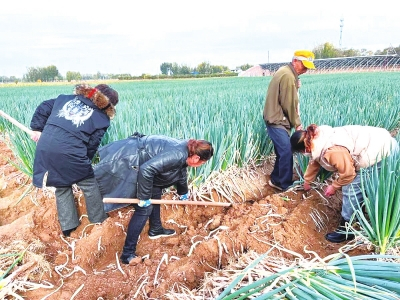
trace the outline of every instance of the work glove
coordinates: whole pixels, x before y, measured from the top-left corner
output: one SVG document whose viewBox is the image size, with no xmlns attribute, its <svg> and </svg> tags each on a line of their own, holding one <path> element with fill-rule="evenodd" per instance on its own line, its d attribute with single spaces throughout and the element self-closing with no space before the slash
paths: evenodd
<svg viewBox="0 0 400 300">
<path fill-rule="evenodd" d="M 305 182 L 304 181 L 303 187 L 304 191 L 309 191 L 311 189 L 311 185 L 309 183 Z"/>
<path fill-rule="evenodd" d="M 190 195 L 189 192 L 185 194 L 184 194 L 179 197 L 179 200 L 189 200 Z"/>
<path fill-rule="evenodd" d="M 327 197 L 333 196 L 334 195 L 336 191 L 334 187 L 332 185 L 328 185 L 328 186 L 325 191 L 324 194 Z"/>
<path fill-rule="evenodd" d="M 151 205 L 151 203 L 150 199 L 146 199 L 148 200 L 140 200 L 138 204 L 139 207 L 147 207 Z"/>
</svg>

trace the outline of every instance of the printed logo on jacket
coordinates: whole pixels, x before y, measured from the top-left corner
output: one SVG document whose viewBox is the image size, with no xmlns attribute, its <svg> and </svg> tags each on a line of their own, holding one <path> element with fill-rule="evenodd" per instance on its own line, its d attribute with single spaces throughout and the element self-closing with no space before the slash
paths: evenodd
<svg viewBox="0 0 400 300">
<path fill-rule="evenodd" d="M 84 122 L 90 118 L 93 113 L 94 109 L 81 102 L 78 98 L 75 98 L 75 99 L 68 101 L 59 112 L 57 116 L 61 118 L 72 121 L 72 123 L 78 127 L 84 124 Z"/>
</svg>

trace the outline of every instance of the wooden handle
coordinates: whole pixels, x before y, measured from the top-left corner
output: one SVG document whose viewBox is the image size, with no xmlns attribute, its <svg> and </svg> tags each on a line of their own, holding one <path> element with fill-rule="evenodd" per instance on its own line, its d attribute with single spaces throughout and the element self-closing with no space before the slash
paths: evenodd
<svg viewBox="0 0 400 300">
<path fill-rule="evenodd" d="M 174 205 L 172 204 L 181 205 L 194 205 L 213 206 L 231 206 L 231 203 L 217 202 L 196 201 L 178 200 L 158 200 L 150 199 L 151 204 L 169 204 Z M 104 198 L 103 201 L 105 203 L 139 203 L 140 199 L 130 198 Z"/>
<path fill-rule="evenodd" d="M 13 124 L 25 132 L 30 135 L 32 134 L 32 130 L 31 130 L 22 124 L 20 123 L 16 120 L 1 110 L 0 111 L 0 115 L 4 118 L 6 119 Z"/>
</svg>

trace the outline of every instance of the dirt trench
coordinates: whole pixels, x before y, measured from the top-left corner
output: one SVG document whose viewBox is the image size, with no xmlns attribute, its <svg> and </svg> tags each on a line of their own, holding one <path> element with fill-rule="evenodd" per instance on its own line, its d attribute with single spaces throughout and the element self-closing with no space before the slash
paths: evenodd
<svg viewBox="0 0 400 300">
<path fill-rule="evenodd" d="M 137 247 L 137 255 L 142 256 L 131 265 L 120 265 L 118 261 L 124 242 L 128 223 L 134 211 L 128 207 L 110 213 L 110 217 L 101 224 L 90 224 L 87 219 L 84 197 L 77 190 L 76 201 L 81 218 L 81 225 L 72 233 L 70 238 L 62 238 L 58 222 L 54 195 L 51 190 L 32 189 L 28 195 L 20 199 L 31 181 L 8 162 L 14 157 L 2 140 L 0 147 L 2 154 L 0 162 L 0 248 L 11 248 L 20 243 L 35 253 L 34 264 L 26 258 L 17 268 L 24 268 L 18 277 L 48 286 L 30 291 L 18 291 L 19 295 L 27 299 L 102 299 L 166 299 L 166 294 L 180 286 L 194 292 L 201 284 L 206 272 L 213 272 L 226 266 L 233 260 L 237 260 L 242 254 L 251 250 L 261 254 L 278 245 L 307 257 L 313 257 L 312 251 L 322 257 L 335 253 L 342 244 L 331 244 L 324 239 L 324 234 L 336 227 L 339 217 L 340 201 L 338 197 L 328 203 L 313 191 L 307 197 L 300 191 L 280 193 L 267 185 L 268 176 L 262 172 L 257 175 L 257 179 L 248 184 L 239 180 L 241 195 L 227 200 L 220 196 L 218 201 L 234 202 L 230 207 L 163 205 L 161 211 L 164 227 L 176 229 L 177 234 L 171 237 L 152 240 L 147 237 L 148 224 L 143 231 Z M 271 254 L 291 259 L 291 253 L 274 248 Z M 271 166 L 264 166 L 263 171 Z"/>
</svg>

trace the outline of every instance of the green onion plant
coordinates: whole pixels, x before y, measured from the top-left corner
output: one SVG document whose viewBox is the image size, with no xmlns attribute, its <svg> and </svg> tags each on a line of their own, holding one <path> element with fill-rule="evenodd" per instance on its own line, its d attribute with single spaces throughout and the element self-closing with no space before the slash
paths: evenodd
<svg viewBox="0 0 400 300">
<path fill-rule="evenodd" d="M 355 208 L 355 213 L 362 229 L 361 233 L 372 243 L 377 247 L 379 253 L 383 254 L 387 253 L 390 249 L 398 246 L 400 241 L 399 233 L 400 231 L 400 155 L 398 151 L 383 159 L 380 163 L 380 168 L 376 163 L 370 172 L 362 169 L 362 177 L 361 184 L 363 192 L 364 203 Z M 364 214 L 364 206 L 366 214 Z"/>
<path fill-rule="evenodd" d="M 381 255 L 370 255 L 352 256 L 342 253 L 337 253 L 323 259 L 301 260 L 288 266 L 283 265 L 281 260 L 275 262 L 275 258 L 262 255 L 245 269 L 231 284 L 227 286 L 216 300 L 249 299 L 287 299 L 310 300 L 334 300 L 373 299 L 390 300 L 399 299 L 400 289 L 400 271 L 399 256 Z M 248 276 L 250 277 L 252 272 L 257 273 L 258 279 L 247 279 L 250 284 L 237 288 L 238 284 Z M 256 264 L 262 270 L 255 271 Z"/>
</svg>

